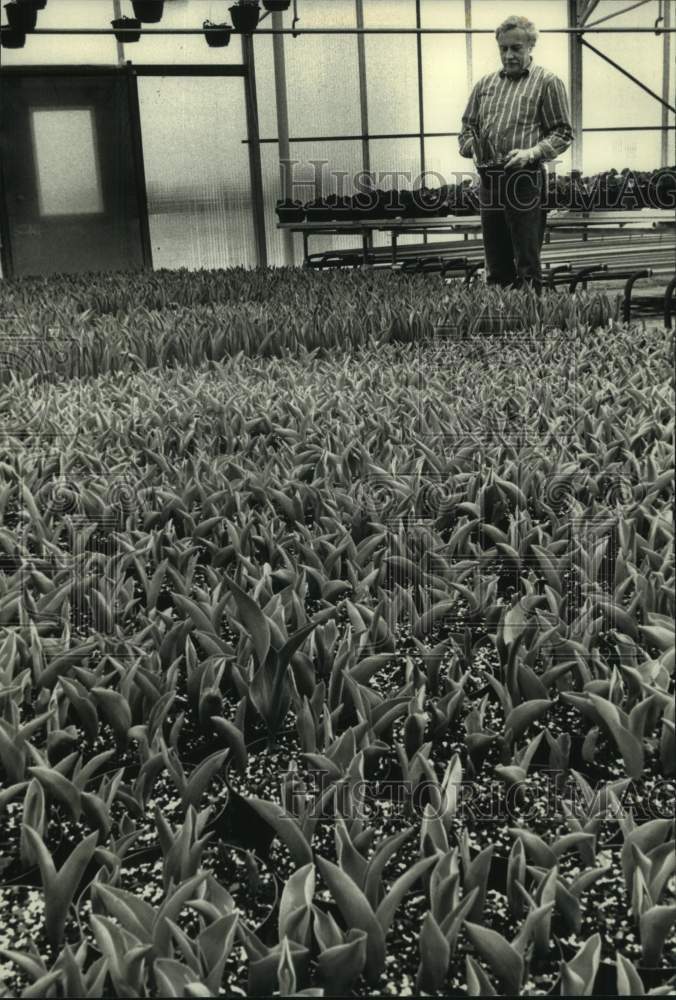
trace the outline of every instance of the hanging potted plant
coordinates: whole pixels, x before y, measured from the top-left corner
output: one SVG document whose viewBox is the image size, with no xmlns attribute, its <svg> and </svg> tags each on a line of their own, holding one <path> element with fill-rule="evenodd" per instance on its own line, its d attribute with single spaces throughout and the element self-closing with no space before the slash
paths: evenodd
<svg viewBox="0 0 676 1000">
<path fill-rule="evenodd" d="M 239 0 L 229 8 L 229 10 L 234 28 L 236 32 L 247 33 L 254 31 L 258 24 L 260 16 L 260 10 L 258 0 Z"/>
<path fill-rule="evenodd" d="M 135 17 L 145 23 L 156 23 L 160 21 L 162 17 L 164 5 L 164 0 L 132 0 L 132 5 Z"/>
<path fill-rule="evenodd" d="M 288 9 L 290 5 L 290 0 L 263 0 L 263 5 L 266 10 L 272 12 L 282 12 Z"/>
<path fill-rule="evenodd" d="M 7 16 L 9 26 L 13 31 L 26 33 L 35 29 L 37 21 L 37 8 L 31 4 L 15 1 L 4 5 Z"/>
<path fill-rule="evenodd" d="M 3 26 L 0 30 L 0 44 L 3 48 L 12 49 L 16 49 L 23 48 L 25 44 L 26 36 L 24 32 L 17 31 L 8 26 Z"/>
<path fill-rule="evenodd" d="M 115 36 L 118 42 L 125 43 L 138 42 L 141 35 L 141 23 L 139 19 L 135 18 L 123 17 L 112 19 L 111 24 L 115 32 Z"/>
<path fill-rule="evenodd" d="M 216 24 L 207 19 L 203 23 L 204 34 L 208 45 L 211 47 L 226 47 L 229 43 L 233 28 L 225 23 Z"/>
</svg>

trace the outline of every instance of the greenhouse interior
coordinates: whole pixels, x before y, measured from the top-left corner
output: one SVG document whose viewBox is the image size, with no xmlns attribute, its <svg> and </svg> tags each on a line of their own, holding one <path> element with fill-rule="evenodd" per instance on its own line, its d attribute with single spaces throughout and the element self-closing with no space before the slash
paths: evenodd
<svg viewBox="0 0 676 1000">
<path fill-rule="evenodd" d="M 674 329 L 676 322 L 676 0 L 6 0 L 0 26 L 0 998 L 667 996 L 676 995 L 676 777 L 674 507 Z"/>
</svg>

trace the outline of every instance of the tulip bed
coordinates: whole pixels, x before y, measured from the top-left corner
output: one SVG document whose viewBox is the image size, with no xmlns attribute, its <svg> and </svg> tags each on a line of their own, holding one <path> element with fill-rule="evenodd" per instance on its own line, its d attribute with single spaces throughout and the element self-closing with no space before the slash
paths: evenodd
<svg viewBox="0 0 676 1000">
<path fill-rule="evenodd" d="M 431 275 L 234 271 L 21 279 L 1 289 L 3 369 L 0 486 L 0 995 L 11 997 L 506 995 L 673 994 L 675 969 L 674 736 L 673 394 L 670 335 L 662 328 L 618 323 L 619 302 L 601 293 L 530 295 L 447 286 Z"/>
</svg>

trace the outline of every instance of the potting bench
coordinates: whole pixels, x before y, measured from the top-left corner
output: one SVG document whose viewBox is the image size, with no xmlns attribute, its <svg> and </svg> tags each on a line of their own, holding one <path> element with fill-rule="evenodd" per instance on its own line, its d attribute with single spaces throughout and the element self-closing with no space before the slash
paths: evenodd
<svg viewBox="0 0 676 1000">
<path fill-rule="evenodd" d="M 278 223 L 277 229 L 303 234 L 303 266 L 310 267 L 320 260 L 309 253 L 309 239 L 314 236 L 341 235 L 360 235 L 362 243 L 361 250 L 335 250 L 330 255 L 338 265 L 342 260 L 347 265 L 360 263 L 364 267 L 372 266 L 374 262 L 389 263 L 391 267 L 398 262 L 399 236 L 434 233 L 463 234 L 463 240 L 449 243 L 407 247 L 407 253 L 422 250 L 433 250 L 437 252 L 466 254 L 471 236 L 477 239 L 476 249 L 481 247 L 481 224 L 479 215 L 441 217 L 388 219 L 358 221 L 352 220 L 341 221 L 337 220 L 287 223 Z M 555 209 L 548 211 L 545 242 L 550 243 L 553 232 L 580 232 L 582 242 L 587 242 L 590 231 L 595 235 L 615 234 L 631 225 L 630 233 L 653 233 L 657 230 L 676 229 L 676 213 L 667 209 L 653 209 L 585 212 Z M 373 248 L 368 245 L 373 232 L 386 232 L 390 234 L 390 247 Z"/>
</svg>

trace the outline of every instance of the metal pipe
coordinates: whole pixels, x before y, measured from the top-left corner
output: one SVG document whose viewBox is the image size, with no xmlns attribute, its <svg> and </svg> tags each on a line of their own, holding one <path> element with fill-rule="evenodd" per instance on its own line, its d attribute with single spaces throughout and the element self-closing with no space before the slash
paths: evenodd
<svg viewBox="0 0 676 1000">
<path fill-rule="evenodd" d="M 125 62 L 124 53 L 124 48 L 123 43 L 116 38 L 116 49 L 118 65 L 122 66 Z M 113 13 L 114 19 L 118 19 L 122 17 L 121 0 L 113 0 Z"/>
<path fill-rule="evenodd" d="M 671 37 L 667 30 L 663 39 L 663 59 L 662 90 L 663 104 L 661 110 L 661 122 L 663 131 L 661 137 L 661 166 L 665 167 L 670 164 L 668 127 L 669 115 L 666 105 L 671 93 Z M 663 8 L 663 22 L 666 29 L 671 27 L 672 5 L 667 2 Z"/>
<path fill-rule="evenodd" d="M 292 189 L 290 165 L 290 153 L 288 107 L 285 64 L 284 41 L 283 37 L 275 34 L 273 42 L 274 76 L 275 81 L 277 124 L 279 139 L 279 148 L 278 153 L 281 191 L 283 199 L 290 199 L 292 195 Z M 293 234 L 285 231 L 282 236 L 283 246 L 283 257 L 285 265 L 294 265 L 294 241 Z M 282 24 L 282 16 L 281 12 L 274 12 L 272 23 L 276 26 Z"/>
<path fill-rule="evenodd" d="M 368 83 L 366 63 L 366 56 L 363 35 L 359 35 L 357 41 L 358 70 L 360 108 L 360 122 L 362 129 L 361 141 L 362 145 L 362 166 L 365 173 L 370 175 L 370 158 L 368 116 L 368 92 L 367 87 Z M 357 27 L 363 27 L 363 0 L 355 0 L 355 12 Z"/>
<path fill-rule="evenodd" d="M 634 273 L 627 281 L 624 288 L 623 309 L 623 321 L 626 323 L 630 322 L 631 316 L 631 299 L 633 287 L 638 278 L 650 277 L 650 269 L 644 269 Z"/>
<path fill-rule="evenodd" d="M 579 4 L 583 4 L 582 9 L 578 11 L 579 16 L 576 16 L 576 20 L 580 25 L 584 25 L 589 17 L 598 6 L 599 0 L 579 0 Z"/>
<path fill-rule="evenodd" d="M 569 86 L 571 97 L 571 121 L 573 132 L 573 140 L 571 148 L 572 169 L 581 171 L 583 167 L 583 133 L 582 129 L 583 75 L 583 59 L 581 45 L 583 40 L 580 34 L 570 36 L 569 43 Z M 571 29 L 578 24 L 578 13 L 577 0 L 568 0 L 568 22 Z"/>
<path fill-rule="evenodd" d="M 467 84 L 468 94 L 471 90 L 473 85 L 473 66 L 472 35 L 468 33 L 466 36 L 466 64 Z M 471 0 L 465 0 L 464 6 L 465 20 L 465 25 L 466 29 L 471 29 L 472 19 L 472 15 Z"/>
<path fill-rule="evenodd" d="M 152 76 L 202 76 L 225 77 L 245 77 L 245 67 L 240 64 L 213 65 L 207 64 L 136 64 L 128 60 L 137 75 Z M 0 68 L 0 76 L 10 77 L 33 76 L 43 77 L 72 75 L 87 76 L 109 75 L 119 69 L 113 64 L 102 64 L 98 66 L 86 65 L 69 65 L 65 64 L 47 65 L 19 65 Z"/>
<path fill-rule="evenodd" d="M 143 144 L 143 134 L 136 72 L 131 63 L 127 62 L 123 68 L 125 72 L 127 81 L 127 96 L 129 103 L 130 125 L 130 137 L 133 153 L 133 161 L 138 207 L 143 264 L 144 268 L 152 270 L 153 266 L 152 243 L 149 222 L 149 215 Z"/>
<path fill-rule="evenodd" d="M 417 82 L 418 112 L 420 135 L 419 144 L 420 166 L 420 176 L 424 178 L 426 170 L 425 145 L 424 108 L 424 87 L 423 70 L 422 47 L 422 38 L 420 34 L 416 34 L 416 41 L 417 69 Z M 420 0 L 416 0 L 415 4 L 416 22 L 416 28 L 421 28 L 421 5 Z M 423 235 L 423 243 L 428 244 L 426 231 Z"/>
<path fill-rule="evenodd" d="M 349 135 L 315 136 L 290 137 L 290 142 L 297 143 L 323 141 L 356 141 L 363 140 L 364 136 L 360 134 L 353 134 Z M 615 126 L 582 128 L 580 132 L 620 132 L 643 131 L 662 131 L 662 126 Z M 376 139 L 420 138 L 420 133 L 370 133 L 368 139 Z M 457 137 L 460 132 L 425 132 L 425 138 L 444 137 Z M 260 138 L 259 143 L 275 143 L 279 139 L 273 138 Z M 666 126 L 668 131 L 676 131 L 676 126 Z"/>
<path fill-rule="evenodd" d="M 265 222 L 263 200 L 263 188 L 259 138 L 259 125 L 256 88 L 256 83 L 252 35 L 245 33 L 242 37 L 242 50 L 246 69 L 245 84 L 247 127 L 247 135 L 249 146 L 249 159 L 254 231 L 257 255 L 257 262 L 260 267 L 267 267 L 267 256 Z"/>
<path fill-rule="evenodd" d="M 658 101 L 662 105 L 670 111 L 676 113 L 676 107 L 669 104 L 632 74 L 605 54 L 599 50 L 582 38 L 580 43 L 588 48 L 631 80 L 638 86 Z"/>
<path fill-rule="evenodd" d="M 368 185 L 372 188 L 370 153 L 368 107 L 368 84 L 367 67 L 364 35 L 360 33 L 357 37 L 358 72 L 359 99 L 360 103 L 360 122 L 362 133 L 361 141 L 362 167 Z M 357 28 L 363 28 L 364 22 L 363 0 L 355 0 L 355 16 Z M 369 232 L 365 249 L 372 249 L 373 241 Z"/>
<path fill-rule="evenodd" d="M 595 127 L 583 128 L 581 132 L 621 132 L 644 131 L 662 131 L 662 126 L 609 126 L 605 127 Z M 320 136 L 291 137 L 290 142 L 298 143 L 309 142 L 345 141 L 351 140 L 356 142 L 364 137 L 359 134 L 354 135 Z M 377 139 L 418 138 L 421 133 L 372 134 L 368 138 Z M 456 137 L 459 132 L 426 132 L 425 137 Z M 280 141 L 276 138 L 260 138 L 258 143 L 275 143 Z M 666 131 L 676 131 L 676 126 L 666 126 Z M 244 145 L 248 140 L 241 140 Z M 191 75 L 189 74 L 172 74 L 176 75 Z"/>
<path fill-rule="evenodd" d="M 362 134 L 351 134 L 349 135 L 313 136 L 295 137 L 291 137 L 290 142 L 297 143 L 321 141 L 323 142 L 336 141 L 360 141 L 366 137 Z M 420 138 L 421 132 L 413 132 L 411 133 L 369 133 L 368 139 L 383 139 Z M 459 135 L 459 132 L 426 132 L 424 137 L 453 137 Z M 278 141 L 277 138 L 262 138 L 258 141 L 262 143 L 274 143 Z M 660 126 L 653 126 L 652 128 L 659 130 Z"/>
<path fill-rule="evenodd" d="M 399 35 L 412 34 L 483 34 L 494 35 L 494 29 L 466 28 L 321 28 L 290 29 L 257 29 L 254 33 L 258 35 L 275 34 L 286 34 L 296 36 L 307 34 L 311 35 L 360 34 L 395 34 Z M 614 34 L 624 33 L 639 34 L 646 33 L 655 34 L 655 28 L 632 28 L 628 27 L 604 28 L 539 28 L 539 34 Z M 48 35 L 109 35 L 114 33 L 113 28 L 36 28 L 30 34 L 31 36 Z M 203 35 L 203 29 L 175 28 L 142 29 L 142 36 L 163 35 Z M 139 29 L 119 28 L 116 32 L 125 32 Z M 676 28 L 660 29 L 665 31 L 676 32 Z"/>
</svg>

